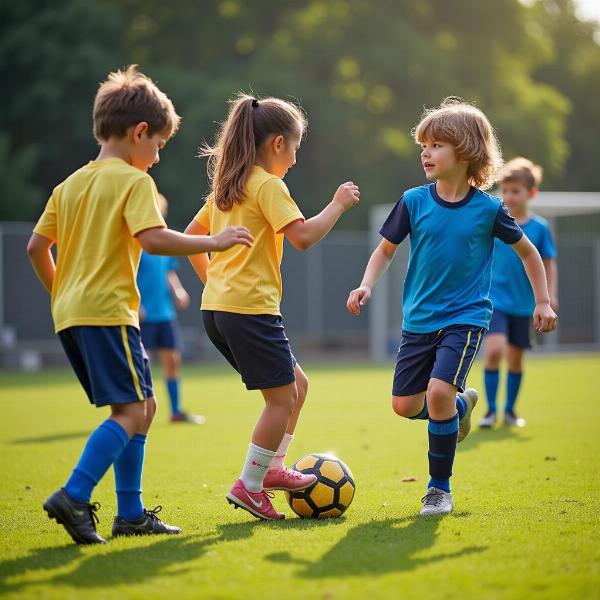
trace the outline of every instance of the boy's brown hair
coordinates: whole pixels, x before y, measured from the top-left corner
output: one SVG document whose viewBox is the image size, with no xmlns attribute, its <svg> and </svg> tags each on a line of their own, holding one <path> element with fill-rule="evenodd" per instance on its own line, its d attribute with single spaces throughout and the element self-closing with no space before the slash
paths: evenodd
<svg viewBox="0 0 600 600">
<path fill-rule="evenodd" d="M 516 157 L 505 164 L 499 173 L 498 178 L 499 183 L 513 182 L 517 182 L 523 185 L 529 190 L 536 188 L 541 184 L 543 172 L 542 167 L 523 157 Z"/>
<path fill-rule="evenodd" d="M 153 135 L 158 132 L 168 131 L 170 137 L 177 131 L 181 118 L 175 111 L 172 101 L 156 85 L 150 78 L 138 71 L 138 65 L 129 65 L 125 71 L 118 70 L 110 73 L 105 81 L 101 83 L 95 98 L 93 110 L 93 130 L 96 140 L 100 143 L 105 142 L 112 137 L 121 138 L 125 136 L 128 128 L 142 122 L 148 122 L 148 135 Z"/>
<path fill-rule="evenodd" d="M 470 184 L 481 189 L 486 189 L 492 186 L 496 179 L 496 175 L 502 164 L 501 150 L 492 125 L 482 111 L 470 104 L 454 97 L 445 98 L 439 107 L 425 110 L 419 123 L 412 132 L 415 140 L 418 144 L 428 141 L 448 142 L 454 146 L 457 157 L 468 162 L 467 176 Z"/>
</svg>

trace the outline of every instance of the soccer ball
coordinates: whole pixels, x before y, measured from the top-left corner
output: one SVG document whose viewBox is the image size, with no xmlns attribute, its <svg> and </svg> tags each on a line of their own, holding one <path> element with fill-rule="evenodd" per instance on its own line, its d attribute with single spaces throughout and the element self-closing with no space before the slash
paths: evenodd
<svg viewBox="0 0 600 600">
<path fill-rule="evenodd" d="M 333 455 L 319 454 L 308 454 L 297 461 L 291 468 L 306 474 L 313 474 L 317 476 L 317 481 L 312 485 L 304 490 L 297 492 L 286 492 L 287 501 L 294 512 L 302 518 L 320 518 L 337 517 L 343 514 L 351 503 L 355 492 L 355 485 L 352 473 L 345 463 Z"/>
</svg>

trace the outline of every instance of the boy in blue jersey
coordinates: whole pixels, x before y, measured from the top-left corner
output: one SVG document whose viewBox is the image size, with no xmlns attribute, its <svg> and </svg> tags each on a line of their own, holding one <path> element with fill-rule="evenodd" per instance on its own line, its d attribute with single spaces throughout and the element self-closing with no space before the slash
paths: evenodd
<svg viewBox="0 0 600 600">
<path fill-rule="evenodd" d="M 532 347 L 533 339 L 531 316 L 535 302 L 533 292 L 522 264 L 510 247 L 496 239 L 490 294 L 494 308 L 489 329 L 485 337 L 485 386 L 488 405 L 487 413 L 479 422 L 480 427 L 491 428 L 497 421 L 496 397 L 499 381 L 499 368 L 502 357 L 506 357 L 508 369 L 506 383 L 506 400 L 504 408 L 504 424 L 524 427 L 526 421 L 515 414 L 515 406 L 523 374 L 523 359 L 525 350 Z M 536 196 L 538 187 L 541 182 L 542 168 L 519 156 L 507 163 L 500 173 L 499 178 L 501 196 L 510 213 L 540 253 L 546 270 L 551 305 L 554 310 L 558 308 L 557 286 L 556 250 L 547 221 L 529 212 L 528 203 Z"/>
<path fill-rule="evenodd" d="M 179 334 L 176 316 L 176 309 L 183 310 L 189 305 L 189 296 L 176 273 L 179 263 L 174 257 L 153 255 L 143 251 L 138 270 L 137 283 L 141 298 L 140 307 L 140 329 L 142 342 L 146 350 L 157 351 L 162 366 L 171 408 L 171 423 L 185 422 L 202 425 L 206 419 L 201 415 L 195 415 L 182 411 L 180 403 L 180 374 L 181 358 Z M 158 194 L 158 202 L 162 216 L 166 219 L 168 203 L 164 195 Z"/>
<path fill-rule="evenodd" d="M 492 313 L 489 291 L 495 237 L 511 245 L 525 263 L 535 295 L 534 323 L 539 331 L 548 332 L 556 327 L 556 317 L 550 305 L 543 263 L 538 252 L 500 201 L 481 190 L 491 185 L 501 161 L 500 151 L 492 127 L 483 112 L 468 104 L 449 97 L 439 108 L 427 110 L 414 132 L 415 141 L 421 145 L 421 158 L 426 177 L 434 183 L 407 190 L 396 204 L 380 230 L 383 239 L 370 258 L 361 285 L 349 294 L 347 309 L 356 316 L 370 298 L 374 284 L 389 265 L 399 244 L 409 235 L 410 255 L 403 296 L 403 328 L 392 388 L 392 407 L 399 416 L 428 421 L 430 479 L 422 504 L 421 515 L 447 514 L 453 510 L 450 482 L 457 443 L 469 434 L 471 413 L 477 400 L 477 391 L 466 388 L 466 380 Z"/>
</svg>

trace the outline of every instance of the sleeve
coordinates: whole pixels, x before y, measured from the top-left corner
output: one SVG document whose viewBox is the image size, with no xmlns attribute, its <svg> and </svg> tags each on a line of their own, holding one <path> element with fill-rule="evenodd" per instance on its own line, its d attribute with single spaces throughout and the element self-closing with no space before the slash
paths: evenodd
<svg viewBox="0 0 600 600">
<path fill-rule="evenodd" d="M 55 199 L 54 192 L 48 200 L 46 206 L 33 231 L 37 234 L 55 242 L 57 238 L 57 217 Z"/>
<path fill-rule="evenodd" d="M 209 197 L 206 201 L 202 207 L 197 213 L 194 218 L 194 222 L 195 221 L 202 226 L 208 231 L 210 232 L 210 204 L 211 200 Z"/>
<path fill-rule="evenodd" d="M 505 205 L 501 203 L 496 214 L 492 232 L 494 237 L 498 238 L 505 243 L 511 245 L 519 241 L 523 236 L 523 232 L 521 228 L 509 213 Z"/>
<path fill-rule="evenodd" d="M 538 250 L 542 258 L 545 259 L 555 258 L 557 255 L 557 251 L 552 235 L 550 228 L 547 224 L 544 224 L 542 235 L 539 246 L 538 245 Z"/>
<path fill-rule="evenodd" d="M 410 215 L 403 196 L 402 196 L 395 205 L 381 228 L 379 233 L 387 240 L 394 244 L 400 244 L 411 232 Z"/>
<path fill-rule="evenodd" d="M 300 220 L 304 221 L 304 216 L 292 198 L 285 183 L 280 178 L 273 178 L 265 182 L 258 191 L 257 202 L 263 214 L 275 232 L 278 232 L 293 221 Z"/>
<path fill-rule="evenodd" d="M 166 224 L 160 212 L 158 204 L 158 194 L 155 184 L 151 177 L 148 176 L 138 179 L 132 186 L 125 203 L 123 215 L 132 236 L 136 235 L 141 231 L 146 229 L 159 227 L 165 228 Z"/>
</svg>

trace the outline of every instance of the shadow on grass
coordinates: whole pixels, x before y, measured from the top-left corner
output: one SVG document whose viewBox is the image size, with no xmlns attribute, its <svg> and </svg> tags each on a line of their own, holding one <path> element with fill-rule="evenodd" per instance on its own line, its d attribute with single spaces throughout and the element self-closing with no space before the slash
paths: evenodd
<svg viewBox="0 0 600 600">
<path fill-rule="evenodd" d="M 84 548 L 75 544 L 32 551 L 28 556 L 0 562 L 0 593 L 17 591 L 32 586 L 61 584 L 81 588 L 106 588 L 121 584 L 137 584 L 153 578 L 178 575 L 189 570 L 185 563 L 200 558 L 214 543 L 233 542 L 251 537 L 254 527 L 265 526 L 257 521 L 218 526 L 217 534 L 205 536 L 191 535 L 164 536 L 156 538 L 156 543 L 145 544 L 151 538 L 143 538 L 143 545 L 121 549 L 109 549 L 112 544 L 110 540 L 107 546 Z M 74 568 L 68 572 L 44 577 L 44 572 L 67 566 L 72 563 L 76 563 Z M 20 578 L 31 573 L 35 575 L 27 580 L 11 582 L 11 579 Z"/>
<path fill-rule="evenodd" d="M 519 443 L 525 443 L 529 442 L 531 438 L 523 434 L 521 430 L 505 426 L 501 426 L 493 429 L 485 429 L 479 428 L 472 430 L 468 437 L 456 448 L 461 451 L 469 450 L 477 448 L 480 444 L 492 442 L 496 442 L 507 441 Z"/>
<path fill-rule="evenodd" d="M 38 436 L 26 438 L 20 438 L 8 441 L 10 444 L 15 445 L 40 444 L 50 443 L 90 436 L 90 429 L 84 431 L 70 432 L 42 436 Z"/>
<path fill-rule="evenodd" d="M 357 526 L 350 530 L 347 535 L 321 557 L 314 561 L 295 559 L 287 552 L 268 555 L 267 559 L 277 563 L 295 563 L 302 566 L 297 575 L 304 578 L 325 578 L 347 576 L 380 575 L 395 572 L 409 571 L 418 567 L 486 550 L 487 546 L 468 546 L 454 552 L 443 553 L 427 557 L 419 557 L 418 554 L 434 546 L 437 529 L 442 519 L 457 519 L 465 517 L 469 513 L 456 513 L 450 516 L 424 518 L 418 515 L 408 517 L 375 521 Z"/>
</svg>

